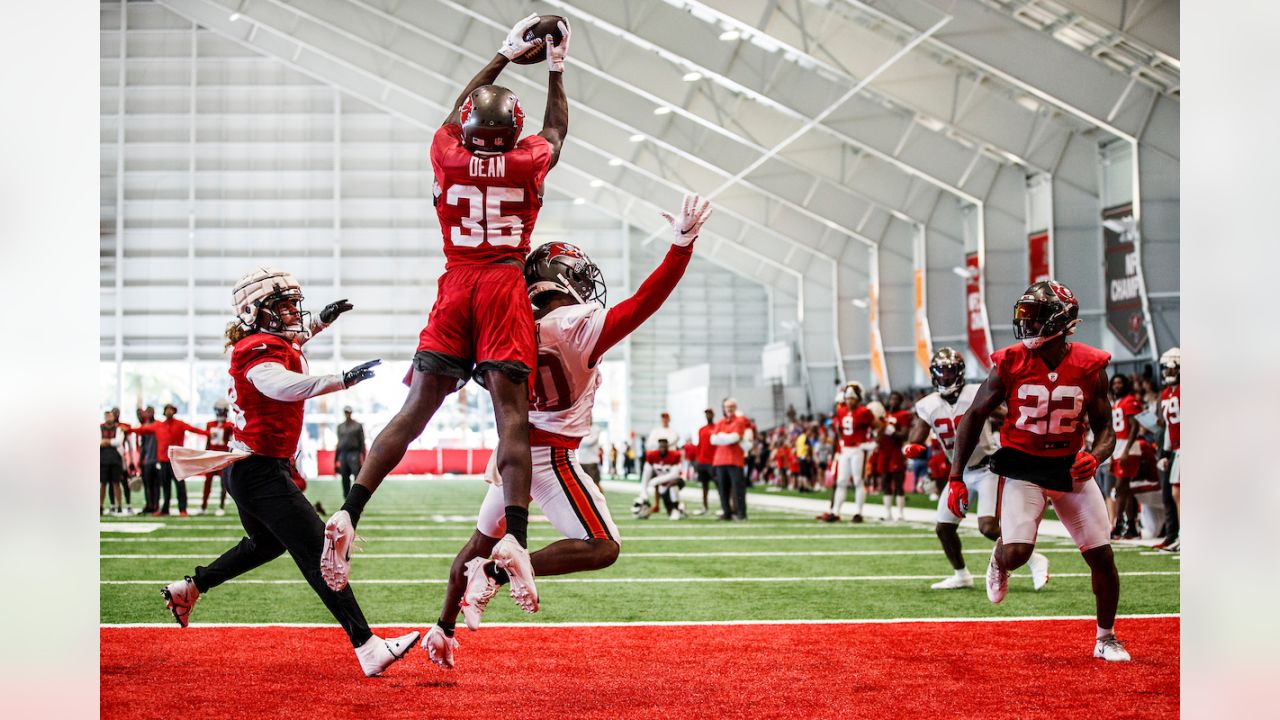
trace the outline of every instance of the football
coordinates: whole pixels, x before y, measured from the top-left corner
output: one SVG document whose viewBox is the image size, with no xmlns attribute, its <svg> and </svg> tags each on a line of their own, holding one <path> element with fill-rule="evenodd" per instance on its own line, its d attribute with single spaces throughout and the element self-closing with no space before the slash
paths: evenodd
<svg viewBox="0 0 1280 720">
<path fill-rule="evenodd" d="M 536 41 L 536 44 L 523 54 L 513 57 L 512 62 L 523 65 L 530 65 L 542 62 L 546 59 L 546 49 L 542 39 L 550 35 L 554 43 L 558 44 L 562 39 L 562 35 L 557 23 L 564 21 L 563 16 L 553 15 L 541 15 L 536 23 L 525 31 L 524 37 L 525 41 Z"/>
</svg>

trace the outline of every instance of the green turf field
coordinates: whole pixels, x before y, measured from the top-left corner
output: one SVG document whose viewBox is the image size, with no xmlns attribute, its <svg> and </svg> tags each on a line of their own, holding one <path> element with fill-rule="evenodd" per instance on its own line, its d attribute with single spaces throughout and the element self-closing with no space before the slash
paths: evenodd
<svg viewBox="0 0 1280 720">
<path fill-rule="evenodd" d="M 970 591 L 931 591 L 930 583 L 951 573 L 929 523 L 820 525 L 810 515 L 751 507 L 751 521 L 730 523 L 697 516 L 676 523 L 659 516 L 640 522 L 630 518 L 631 492 L 610 492 L 609 505 L 624 542 L 618 563 L 604 571 L 540 579 L 541 612 L 527 617 L 501 594 L 489 607 L 487 622 L 555 622 L 1045 616 L 1093 614 L 1093 602 L 1087 568 L 1070 541 L 1042 537 L 1041 549 L 1051 560 L 1051 583 L 1037 594 L 1024 570 L 1014 575 L 1006 602 L 996 607 L 987 601 L 980 583 L 992 543 L 973 532 L 962 531 L 967 562 L 979 585 Z M 353 555 L 352 584 L 371 623 L 427 624 L 437 617 L 450 560 L 473 530 L 472 519 L 487 486 L 476 479 L 386 482 L 368 507 L 359 527 L 364 550 Z M 101 620 L 104 624 L 171 622 L 158 588 L 210 561 L 242 537 L 234 509 L 229 500 L 227 517 L 103 518 L 106 529 L 164 520 L 163 527 L 149 533 L 105 532 L 101 533 Z M 191 621 L 211 623 L 332 622 L 288 555 L 202 596 Z M 1116 547 L 1122 586 L 1120 614 L 1179 613 L 1178 556 L 1145 553 L 1141 548 Z M 331 512 L 342 504 L 336 481 L 313 481 L 307 494 Z M 530 523 L 531 551 L 559 538 L 544 520 Z"/>
</svg>

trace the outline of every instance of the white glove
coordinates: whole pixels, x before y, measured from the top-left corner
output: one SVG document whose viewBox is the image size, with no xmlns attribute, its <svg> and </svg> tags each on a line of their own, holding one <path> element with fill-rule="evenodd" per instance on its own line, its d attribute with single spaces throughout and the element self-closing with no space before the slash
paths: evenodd
<svg viewBox="0 0 1280 720">
<path fill-rule="evenodd" d="M 567 56 L 567 50 L 570 38 L 570 30 L 567 21 L 559 21 L 557 25 L 562 37 L 560 44 L 554 44 L 552 36 L 547 36 L 544 41 L 547 48 L 546 54 L 549 71 L 562 73 L 564 69 L 564 63 Z"/>
<path fill-rule="evenodd" d="M 1168 470 L 1170 463 L 1169 458 L 1165 457 L 1159 459 L 1156 464 L 1158 471 L 1164 472 Z"/>
<path fill-rule="evenodd" d="M 699 207 L 700 196 L 696 194 L 685 194 L 680 217 L 677 218 L 666 212 L 661 212 L 661 216 L 670 224 L 675 234 L 672 244 L 682 247 L 688 247 L 697 237 L 701 227 L 711 215 L 710 200 L 704 200 Z"/>
<path fill-rule="evenodd" d="M 509 60 L 545 42 L 540 37 L 529 41 L 524 40 L 525 31 L 538 22 L 539 16 L 536 12 L 519 21 L 512 27 L 498 52 Z"/>
</svg>

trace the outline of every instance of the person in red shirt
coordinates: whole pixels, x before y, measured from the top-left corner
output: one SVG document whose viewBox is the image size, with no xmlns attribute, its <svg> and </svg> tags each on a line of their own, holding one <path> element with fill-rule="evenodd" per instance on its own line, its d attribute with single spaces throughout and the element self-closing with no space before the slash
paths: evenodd
<svg viewBox="0 0 1280 720">
<path fill-rule="evenodd" d="M 1143 409 L 1141 401 L 1135 392 L 1129 375 L 1119 374 L 1111 378 L 1110 385 L 1113 401 L 1111 407 L 1112 427 L 1116 437 L 1116 445 L 1109 469 L 1115 480 L 1108 512 L 1113 526 L 1112 539 L 1132 539 L 1138 536 L 1131 483 L 1137 477 L 1140 461 L 1140 449 L 1137 442 L 1141 432 L 1136 417 Z"/>
<path fill-rule="evenodd" d="M 1111 661 L 1129 661 L 1130 656 L 1114 634 L 1120 584 L 1110 543 L 1108 515 L 1101 491 L 1094 479 L 1099 463 L 1111 457 L 1116 442 L 1108 399 L 1108 353 L 1067 339 L 1079 323 L 1079 304 L 1071 290 L 1052 280 L 1033 283 L 1015 304 L 1013 316 L 1014 335 L 1020 342 L 992 353 L 993 367 L 959 424 L 953 457 L 969 458 L 978 444 L 982 425 L 1002 402 L 1008 405 L 1008 417 L 1001 431 L 1001 448 L 990 457 L 989 466 L 999 477 L 999 519 L 1002 533 L 993 550 L 986 577 L 988 599 L 999 604 L 1007 594 L 1009 573 L 1027 563 L 1034 549 L 1040 521 L 1049 501 L 1090 567 L 1098 621 L 1093 657 Z M 954 463 L 948 482 L 948 509 L 958 517 L 964 517 L 969 494 L 961 476 L 965 464 Z M 1085 449 L 1085 433 L 1092 430 L 1093 442 Z"/>
<path fill-rule="evenodd" d="M 1179 463 L 1180 451 L 1180 348 L 1174 347 L 1162 354 L 1160 361 L 1163 386 L 1159 398 L 1158 422 L 1164 429 L 1164 439 L 1161 456 L 1157 462 L 1159 472 L 1167 473 L 1167 480 L 1163 487 L 1165 491 L 1166 538 L 1153 547 L 1160 550 L 1178 551 L 1180 547 L 1179 527 L 1180 521 L 1180 471 Z"/>
<path fill-rule="evenodd" d="M 561 42 L 554 44 L 549 37 L 525 40 L 525 32 L 539 21 L 535 13 L 516 23 L 493 59 L 465 86 L 431 144 L 430 157 L 435 179 L 433 199 L 442 230 L 446 267 L 439 279 L 437 296 L 414 356 L 409 393 L 402 408 L 375 439 L 342 508 L 328 523 L 330 536 L 339 528 L 353 535 L 365 504 L 425 427 L 447 396 L 472 379 L 490 391 L 498 434 L 497 462 L 505 499 L 506 536 L 493 548 L 493 560 L 517 573 L 526 585 L 534 583 L 526 543 L 531 480 L 528 379 L 536 364 L 534 321 L 522 271 L 542 201 L 544 177 L 557 162 L 568 128 L 568 104 L 562 76 L 571 32 L 565 21 L 560 23 Z M 511 59 L 535 48 L 545 42 L 548 71 L 547 103 L 541 133 L 520 139 L 525 114 L 517 97 L 509 89 L 492 84 Z"/>
<path fill-rule="evenodd" d="M 715 430 L 715 414 L 713 409 L 707 407 L 704 411 L 706 422 L 698 431 L 697 449 L 694 461 L 694 468 L 696 477 L 701 485 L 702 493 L 702 508 L 694 512 L 695 515 L 705 515 L 709 510 L 708 501 L 709 487 L 715 481 L 713 461 L 716 448 L 711 442 L 711 437 Z"/>
<path fill-rule="evenodd" d="M 750 421 L 743 415 L 738 414 L 736 400 L 727 397 L 722 404 L 724 415 L 716 424 L 710 437 L 710 443 L 715 448 L 712 461 L 721 502 L 721 520 L 747 520 L 745 462 L 743 443 L 750 444 Z"/>
<path fill-rule="evenodd" d="M 134 428 L 133 433 L 141 435 L 150 434 L 155 436 L 157 444 L 157 461 L 159 465 L 159 475 L 163 496 L 163 504 L 159 511 L 152 513 L 156 516 L 164 516 L 170 513 L 171 486 L 176 484 L 179 516 L 188 517 L 187 504 L 188 499 L 185 480 L 175 477 L 169 453 L 171 446 L 182 446 L 185 442 L 185 436 L 188 432 L 208 437 L 209 431 L 192 426 L 181 420 L 175 418 L 177 407 L 170 403 L 166 403 L 163 408 L 165 420 L 144 425 Z"/>
<path fill-rule="evenodd" d="M 912 423 L 913 411 L 903 408 L 905 399 L 902 393 L 895 391 L 890 393 L 883 425 L 877 441 L 879 458 L 876 471 L 880 476 L 884 502 L 886 520 L 892 518 L 892 509 L 896 503 L 900 521 L 905 521 L 905 480 L 906 460 L 902 450 Z"/>
<path fill-rule="evenodd" d="M 205 449 L 221 451 L 227 451 L 231 442 L 234 437 L 235 427 L 228 419 L 229 406 L 226 400 L 221 398 L 214 403 L 215 419 L 207 422 L 205 430 L 209 433 Z M 219 516 L 225 515 L 225 502 L 227 494 L 227 485 L 230 475 L 230 466 L 219 471 L 220 481 L 220 496 L 218 509 L 215 514 Z M 202 514 L 207 512 L 209 498 L 214 474 L 207 474 L 204 479 L 201 510 Z"/>
<path fill-rule="evenodd" d="M 288 552 L 314 591 L 348 636 L 365 676 L 379 674 L 410 650 L 420 634 L 415 632 L 387 641 L 373 634 L 349 585 L 336 592 L 328 587 L 320 565 L 325 526 L 293 479 L 293 459 L 303 430 L 304 408 L 307 399 L 348 388 L 371 377 L 377 360 L 363 363 L 339 375 L 311 376 L 301 346 L 353 306 L 344 299 L 325 306 L 314 323 L 301 308 L 302 290 L 291 274 L 262 266 L 243 277 L 232 291 L 237 317 L 226 329 L 227 345 L 231 350 L 229 404 L 236 432 L 229 444 L 231 451 L 177 451 L 181 474 L 198 474 L 230 465 L 228 488 L 245 532 L 243 540 L 207 565 L 196 567 L 192 574 L 163 588 L 166 604 L 180 626 L 186 628 L 195 602 L 203 594 Z"/>
</svg>

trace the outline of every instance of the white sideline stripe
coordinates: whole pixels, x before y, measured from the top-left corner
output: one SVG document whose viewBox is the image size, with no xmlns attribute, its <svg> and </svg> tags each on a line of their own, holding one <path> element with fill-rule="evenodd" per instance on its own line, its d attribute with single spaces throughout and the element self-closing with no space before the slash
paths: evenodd
<svg viewBox="0 0 1280 720">
<path fill-rule="evenodd" d="M 1066 616 L 959 617 L 912 618 L 792 619 L 767 620 L 763 619 L 688 621 L 541 622 L 512 623 L 484 622 L 485 628 L 567 628 L 622 627 L 677 627 L 692 626 L 819 625 L 908 624 L 933 623 L 989 623 L 1055 621 L 1096 621 L 1096 616 L 1076 615 Z M 189 628 L 337 628 L 334 623 L 206 623 L 192 622 Z M 174 622 L 161 623 L 101 623 L 99 628 L 165 628 L 181 630 Z M 1117 620 L 1180 618 L 1180 613 L 1118 615 Z M 403 628 L 423 625 L 422 620 L 373 624 L 370 628 Z"/>
<path fill-rule="evenodd" d="M 683 536 L 679 535 L 661 536 L 635 536 L 623 535 L 622 542 L 676 541 L 793 540 L 836 539 L 840 540 L 861 539 L 936 539 L 935 533 L 904 533 L 902 534 L 848 534 L 834 535 L 812 534 L 780 535 L 765 535 Z M 239 541 L 244 535 L 203 537 L 190 537 L 100 538 L 100 542 L 134 542 Z M 422 536 L 386 537 L 373 536 L 365 539 L 369 542 L 386 541 L 446 542 L 460 543 L 470 540 L 470 535 L 430 537 Z M 558 536 L 537 536 L 528 538 L 530 542 L 553 542 L 564 538 Z"/>
<path fill-rule="evenodd" d="M 714 552 L 623 552 L 622 557 L 633 558 L 767 557 L 870 556 L 933 556 L 942 553 L 937 549 L 924 550 L 887 550 L 883 551 L 867 550 L 821 551 L 736 551 Z M 352 557 L 372 559 L 453 559 L 457 553 L 357 553 Z M 209 554 L 101 554 L 99 560 L 172 559 L 207 559 Z M 1038 548 L 1037 553 L 1079 553 L 1077 548 Z M 990 550 L 978 548 L 962 550 L 966 553 L 985 556 L 991 554 Z"/>
<path fill-rule="evenodd" d="M 854 530 L 850 524 L 828 525 L 812 522 L 775 523 L 755 522 L 728 524 L 721 521 L 660 521 L 652 523 L 633 521 L 628 516 L 623 527 L 629 532 L 661 531 L 668 532 L 685 530 L 696 531 L 722 531 L 732 527 L 746 532 L 764 529 L 799 529 L 807 527 L 830 527 L 834 530 L 847 528 L 846 532 L 866 532 L 862 530 Z M 424 520 L 425 525 L 382 524 L 366 515 L 360 526 L 360 530 L 407 529 L 428 532 L 434 531 L 449 532 L 472 529 L 475 525 L 474 515 L 465 522 L 436 523 L 432 521 Z M 242 528 L 237 518 L 228 516 L 225 523 L 194 523 L 182 522 L 162 523 L 162 531 L 208 530 L 238 531 Z M 897 530 L 921 529 L 926 523 L 896 523 Z M 141 523 L 118 522 L 105 524 L 116 526 L 136 525 Z M 866 523 L 870 527 L 894 527 L 879 523 Z M 971 528 L 961 526 L 962 532 Z"/>
<path fill-rule="evenodd" d="M 640 578 L 538 578 L 538 584 L 654 584 L 707 583 L 787 583 L 897 581 L 923 581 L 944 579 L 948 576 L 932 575 L 865 575 L 861 576 L 793 577 L 745 577 L 711 578 L 706 577 Z M 359 585 L 396 585 L 445 584 L 447 579 L 436 578 L 426 579 L 376 579 L 354 578 Z M 302 585 L 308 582 L 303 579 L 236 579 L 233 584 L 284 585 Z M 101 585 L 155 585 L 160 588 L 173 580 L 100 580 Z M 1180 576 L 1180 571 L 1134 571 L 1118 573 L 1122 577 L 1147 576 Z M 1052 578 L 1091 578 L 1091 573 L 1054 573 Z M 1030 580 L 1030 574 L 1012 573 L 1011 578 Z"/>
</svg>

